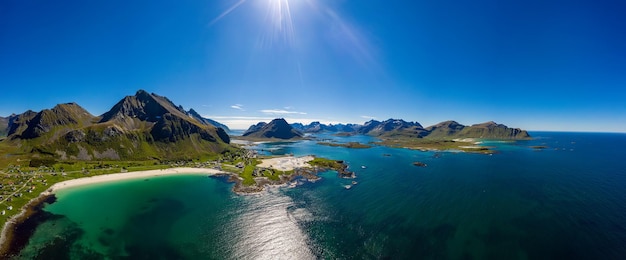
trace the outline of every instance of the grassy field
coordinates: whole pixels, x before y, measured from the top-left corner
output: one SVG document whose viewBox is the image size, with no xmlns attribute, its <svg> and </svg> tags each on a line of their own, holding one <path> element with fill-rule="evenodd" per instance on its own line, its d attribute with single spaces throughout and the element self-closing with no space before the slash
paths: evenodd
<svg viewBox="0 0 626 260">
<path fill-rule="evenodd" d="M 115 173 L 126 171 L 140 171 L 161 169 L 173 167 L 169 165 L 156 164 L 152 161 L 132 161 L 130 162 L 68 162 L 58 163 L 50 167 L 41 166 L 37 168 L 17 165 L 10 165 L 0 171 L 0 213 L 4 210 L 4 214 L 0 216 L 0 225 L 4 225 L 9 218 L 18 213 L 23 206 L 56 183 L 68 180 L 85 177 Z"/>
<path fill-rule="evenodd" d="M 24 147 L 7 142 L 0 142 L 0 225 L 4 226 L 7 220 L 19 213 L 22 207 L 56 183 L 73 179 L 115 173 L 164 169 L 175 167 L 215 167 L 219 165 L 242 161 L 245 154 L 244 149 L 233 149 L 221 154 L 205 154 L 196 159 L 169 161 L 154 159 L 116 161 L 112 160 L 93 160 L 89 161 L 73 160 L 58 161 L 49 157 L 44 157 L 24 151 Z"/>
<path fill-rule="evenodd" d="M 316 157 L 315 159 L 309 162 L 309 164 L 313 166 L 317 166 L 323 168 L 328 168 L 336 170 L 341 169 L 344 167 L 343 162 L 340 161 L 323 158 Z"/>
</svg>

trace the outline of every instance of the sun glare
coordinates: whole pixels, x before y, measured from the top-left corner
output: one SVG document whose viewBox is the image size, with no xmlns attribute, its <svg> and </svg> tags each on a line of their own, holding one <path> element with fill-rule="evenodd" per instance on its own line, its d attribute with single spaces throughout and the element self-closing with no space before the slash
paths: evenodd
<svg viewBox="0 0 626 260">
<path fill-rule="evenodd" d="M 306 46 L 332 46 L 329 50 L 336 50 L 341 55 L 351 56 L 354 60 L 365 67 L 379 69 L 374 53 L 373 48 L 364 35 L 355 24 L 350 22 L 348 18 L 340 15 L 335 9 L 317 0 L 243 0 L 235 1 L 231 0 L 232 4 L 210 22 L 211 27 L 242 7 L 251 12 L 246 18 L 245 22 L 258 23 L 259 32 L 255 47 L 261 49 L 283 48 L 295 50 L 306 51 Z M 294 54 L 297 63 L 298 73 L 302 74 L 300 66 L 300 57 Z M 322 35 L 311 35 L 322 31 L 326 32 Z M 299 42 L 305 40 L 314 42 Z"/>
<path fill-rule="evenodd" d="M 293 6 L 306 1 L 284 0 L 239 0 L 225 10 L 212 20 L 209 24 L 209 27 L 217 23 L 239 8 L 244 4 L 249 2 L 257 4 L 261 10 L 260 12 L 264 14 L 263 26 L 265 27 L 260 43 L 264 46 L 272 45 L 280 43 L 290 45 L 294 45 L 295 35 L 295 29 L 293 17 Z"/>
<path fill-rule="evenodd" d="M 271 26 L 270 35 L 265 37 L 263 44 L 273 45 L 277 41 L 285 43 L 288 45 L 294 44 L 295 38 L 295 29 L 292 14 L 291 5 L 289 0 L 267 0 L 267 13 L 266 18 Z"/>
</svg>

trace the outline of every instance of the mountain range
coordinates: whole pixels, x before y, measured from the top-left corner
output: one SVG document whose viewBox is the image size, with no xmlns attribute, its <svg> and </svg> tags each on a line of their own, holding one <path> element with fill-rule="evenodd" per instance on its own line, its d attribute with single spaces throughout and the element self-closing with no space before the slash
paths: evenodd
<svg viewBox="0 0 626 260">
<path fill-rule="evenodd" d="M 182 106 L 178 106 L 165 97 L 139 89 L 134 96 L 126 96 L 105 113 L 99 116 L 94 116 L 76 103 L 59 104 L 51 109 L 45 109 L 39 112 L 30 111 L 0 119 L 0 134 L 5 133 L 7 137 L 1 141 L 20 149 L 16 152 L 40 156 L 57 158 L 63 160 L 94 160 L 111 159 L 115 160 L 172 159 L 195 158 L 199 156 L 219 153 L 231 148 L 227 127 L 212 120 L 204 118 L 192 109 L 185 111 Z"/>
<path fill-rule="evenodd" d="M 273 126 L 273 131 L 288 132 L 296 130 L 304 133 L 335 132 L 354 134 L 361 134 L 375 136 L 383 138 L 414 138 L 437 139 L 474 138 L 499 139 L 525 139 L 530 137 L 527 131 L 516 128 L 510 128 L 505 125 L 496 123 L 492 121 L 484 123 L 468 126 L 460 124 L 454 121 L 446 121 L 424 128 L 419 122 L 408 122 L 401 119 L 389 119 L 384 121 L 370 120 L 361 125 L 353 124 L 348 124 L 326 125 L 319 122 L 313 122 L 307 125 L 300 123 L 294 123 L 288 126 L 282 123 L 282 129 L 276 130 L 276 126 Z M 264 122 L 258 124 L 250 127 L 243 136 L 255 136 L 259 137 L 269 135 L 265 132 L 268 128 Z M 282 139 L 288 139 L 293 137 L 281 138 Z"/>
<path fill-rule="evenodd" d="M 76 103 L 59 104 L 52 108 L 37 112 L 29 110 L 21 114 L 0 118 L 0 144 L 15 154 L 64 160 L 137 160 L 156 159 L 160 160 L 189 159 L 223 152 L 234 148 L 230 143 L 227 127 L 213 120 L 204 118 L 193 109 L 186 110 L 165 97 L 139 89 L 135 95 L 125 97 L 115 104 L 110 110 L 99 116 L 93 115 Z M 453 121 L 447 121 L 425 128 L 417 122 L 409 122 L 399 119 L 390 119 L 383 121 L 371 120 L 362 124 L 343 124 L 327 125 L 316 121 L 306 125 L 300 123 L 288 124 L 284 119 L 280 118 L 267 123 L 261 122 L 252 126 L 242 136 L 254 139 L 295 139 L 304 137 L 304 133 L 334 132 L 338 133 L 371 135 L 385 139 L 401 138 L 406 140 L 427 139 L 479 138 L 502 139 L 523 139 L 531 137 L 526 131 L 491 122 L 466 126 Z"/>
</svg>

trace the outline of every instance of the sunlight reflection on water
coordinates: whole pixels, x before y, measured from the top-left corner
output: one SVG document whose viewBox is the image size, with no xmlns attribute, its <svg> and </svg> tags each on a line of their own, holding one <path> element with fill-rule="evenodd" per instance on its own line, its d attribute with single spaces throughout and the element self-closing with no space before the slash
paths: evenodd
<svg viewBox="0 0 626 260">
<path fill-rule="evenodd" d="M 316 259 L 308 244 L 308 237 L 300 227 L 298 222 L 311 221 L 313 216 L 307 209 L 297 208 L 292 199 L 276 190 L 271 190 L 261 196 L 251 196 L 248 201 L 249 205 L 236 214 L 237 218 L 230 229 L 233 233 L 232 244 L 229 255 L 236 259 Z"/>
</svg>

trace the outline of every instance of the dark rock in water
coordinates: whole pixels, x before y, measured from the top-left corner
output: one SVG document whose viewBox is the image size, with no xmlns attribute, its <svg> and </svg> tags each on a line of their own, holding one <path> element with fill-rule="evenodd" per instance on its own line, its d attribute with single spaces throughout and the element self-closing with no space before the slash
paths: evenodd
<svg viewBox="0 0 626 260">
<path fill-rule="evenodd" d="M 384 157 L 389 157 L 392 155 L 390 154 L 383 154 Z"/>
<path fill-rule="evenodd" d="M 427 166 L 425 163 L 421 162 L 413 162 L 413 164 L 414 166 L 425 167 Z"/>
</svg>

